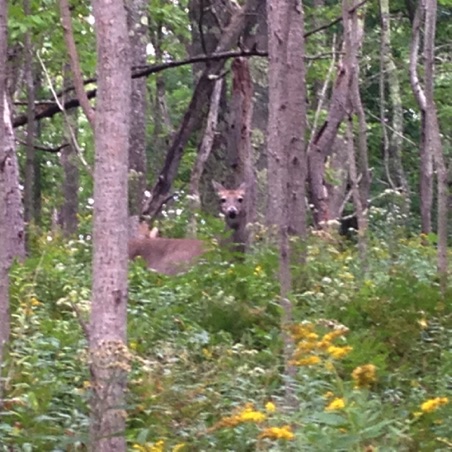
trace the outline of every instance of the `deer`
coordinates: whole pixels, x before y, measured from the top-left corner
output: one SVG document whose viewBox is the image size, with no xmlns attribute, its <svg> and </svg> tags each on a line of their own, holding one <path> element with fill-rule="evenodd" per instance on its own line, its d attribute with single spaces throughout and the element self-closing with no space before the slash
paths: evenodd
<svg viewBox="0 0 452 452">
<path fill-rule="evenodd" d="M 197 260 L 208 251 L 208 246 L 204 241 L 196 239 L 176 238 L 166 238 L 158 237 L 158 231 L 154 228 L 150 231 L 146 223 L 139 223 L 137 234 L 129 241 L 128 250 L 130 261 L 140 256 L 145 261 L 148 268 L 158 273 L 171 276 L 186 272 L 191 267 L 196 264 Z M 221 212 L 224 216 L 226 229 L 232 230 L 232 240 L 234 246 L 241 247 L 244 243 L 245 220 L 244 203 L 246 193 L 244 184 L 233 190 L 226 189 L 220 184 L 214 181 L 213 185 L 219 198 Z"/>
</svg>

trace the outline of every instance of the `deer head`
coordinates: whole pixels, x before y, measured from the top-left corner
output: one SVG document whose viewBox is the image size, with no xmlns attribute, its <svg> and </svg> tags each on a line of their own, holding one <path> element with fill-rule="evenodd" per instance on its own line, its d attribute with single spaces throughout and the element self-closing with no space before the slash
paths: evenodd
<svg viewBox="0 0 452 452">
<path fill-rule="evenodd" d="M 236 189 L 231 190 L 227 189 L 222 185 L 216 181 L 212 181 L 212 184 L 217 193 L 220 203 L 220 209 L 225 218 L 226 223 L 231 229 L 236 230 L 245 226 L 246 216 L 245 200 L 246 190 L 246 186 L 244 182 Z"/>
</svg>

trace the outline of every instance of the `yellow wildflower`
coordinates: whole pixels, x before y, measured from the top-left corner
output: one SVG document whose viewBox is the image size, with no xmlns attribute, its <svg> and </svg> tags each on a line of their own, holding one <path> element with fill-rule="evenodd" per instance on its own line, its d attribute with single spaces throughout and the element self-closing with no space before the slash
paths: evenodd
<svg viewBox="0 0 452 452">
<path fill-rule="evenodd" d="M 272 413 L 276 411 L 276 407 L 274 403 L 270 401 L 265 404 L 265 408 L 267 412 Z"/>
<path fill-rule="evenodd" d="M 325 411 L 334 411 L 343 409 L 345 406 L 345 402 L 343 398 L 335 398 L 325 409 Z"/>
<path fill-rule="evenodd" d="M 352 373 L 352 377 L 354 381 L 357 388 L 370 387 L 374 383 L 375 383 L 377 379 L 376 374 L 376 366 L 372 364 L 368 364 L 366 365 L 360 366 L 354 369 Z"/>
<path fill-rule="evenodd" d="M 346 346 L 340 347 L 332 345 L 331 346 L 327 348 L 327 352 L 335 359 L 340 359 L 347 355 L 352 349 L 352 347 L 350 346 Z"/>
<path fill-rule="evenodd" d="M 298 366 L 309 366 L 318 364 L 322 361 L 321 360 L 318 356 L 316 356 L 312 355 L 314 356 L 309 356 L 309 357 L 291 361 L 291 364 Z"/>
<path fill-rule="evenodd" d="M 216 423 L 212 428 L 214 430 L 221 428 L 232 428 L 242 423 L 251 422 L 259 423 L 262 422 L 266 419 L 266 415 L 263 413 L 254 409 L 252 404 L 247 404 L 246 406 L 238 411 L 234 414 L 230 416 L 226 416 Z"/>
<path fill-rule="evenodd" d="M 437 397 L 433 399 L 430 399 L 421 404 L 421 408 L 422 412 L 427 413 L 429 413 L 437 410 L 441 405 L 445 405 L 449 403 L 449 399 L 446 397 Z"/>
<path fill-rule="evenodd" d="M 172 450 L 172 452 L 181 452 L 184 448 L 185 450 L 186 444 L 187 443 L 180 443 L 176 445 L 175 445 Z"/>
<path fill-rule="evenodd" d="M 333 397 L 334 397 L 334 393 L 330 391 L 328 391 L 322 396 L 326 399 L 329 399 Z"/>
<path fill-rule="evenodd" d="M 140 452 L 145 452 L 147 451 L 146 447 L 138 444 L 134 444 L 132 447 L 132 449 Z"/>
<path fill-rule="evenodd" d="M 314 327 L 312 323 L 304 323 L 306 324 L 302 324 L 292 325 L 290 329 L 293 337 L 296 340 L 300 340 L 304 339 L 312 333 L 313 333 L 313 329 Z"/>
<path fill-rule="evenodd" d="M 294 434 L 290 426 L 289 425 L 285 425 L 281 427 L 269 427 L 263 430 L 259 437 L 262 438 L 276 439 L 293 440 L 294 438 Z"/>
<path fill-rule="evenodd" d="M 241 422 L 254 422 L 258 423 L 262 422 L 266 419 L 266 415 L 263 413 L 255 410 L 251 408 L 246 408 L 239 414 L 239 418 Z"/>
<path fill-rule="evenodd" d="M 255 276 L 260 276 L 263 272 L 263 271 L 262 267 L 258 265 L 258 266 L 255 267 L 254 272 L 253 272 Z"/>
<path fill-rule="evenodd" d="M 133 350 L 136 350 L 138 345 L 136 341 L 130 341 L 129 344 L 129 348 Z"/>
<path fill-rule="evenodd" d="M 31 297 L 31 298 L 30 302 L 32 306 L 37 306 L 42 305 L 42 301 L 41 303 L 36 297 Z"/>
</svg>

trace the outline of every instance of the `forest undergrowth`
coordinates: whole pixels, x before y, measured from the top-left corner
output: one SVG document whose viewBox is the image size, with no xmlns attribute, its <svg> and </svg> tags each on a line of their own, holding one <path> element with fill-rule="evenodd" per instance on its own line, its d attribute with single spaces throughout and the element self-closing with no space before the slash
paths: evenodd
<svg viewBox="0 0 452 452">
<path fill-rule="evenodd" d="M 451 293 L 441 297 L 436 276 L 434 237 L 408 236 L 402 226 L 383 226 L 376 221 L 370 236 L 367 271 L 364 275 L 354 239 L 311 235 L 307 243 L 307 265 L 293 267 L 293 290 L 294 323 L 283 327 L 293 337 L 295 349 L 291 362 L 297 370 L 293 383 L 298 403 L 296 409 L 285 405 L 276 251 L 262 242 L 242 261 L 234 261 L 217 247 L 202 262 L 182 276 L 166 277 L 147 271 L 141 261 L 132 263 L 129 274 L 128 348 L 121 357 L 130 371 L 126 406 L 121 408 L 128 421 L 126 435 L 130 451 L 244 451 L 257 450 L 312 451 L 439 451 L 452 449 L 452 335 Z M 11 275 L 11 344 L 3 371 L 4 390 L 0 424 L 0 451 L 42 451 L 85 450 L 89 429 L 88 399 L 91 393 L 86 339 L 82 325 L 88 323 L 91 285 L 90 242 L 84 239 L 68 241 L 36 234 L 32 257 L 14 266 Z M 295 262 L 301 247 L 293 242 Z"/>
</svg>

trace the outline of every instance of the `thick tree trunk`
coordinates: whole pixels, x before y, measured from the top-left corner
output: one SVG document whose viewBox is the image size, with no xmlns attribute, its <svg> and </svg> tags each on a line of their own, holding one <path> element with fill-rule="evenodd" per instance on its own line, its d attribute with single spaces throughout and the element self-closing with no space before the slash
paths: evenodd
<svg viewBox="0 0 452 452">
<path fill-rule="evenodd" d="M 124 393 L 129 362 L 126 343 L 127 273 L 128 212 L 127 207 L 127 176 L 130 124 L 131 76 L 128 33 L 125 8 L 122 0 L 95 0 L 93 4 L 96 27 L 99 85 L 96 112 L 95 137 L 96 160 L 94 183 L 93 274 L 92 305 L 90 335 L 90 350 L 93 394 L 91 401 L 91 450 L 98 452 L 126 451 L 124 434 L 125 424 L 125 408 Z"/>
<path fill-rule="evenodd" d="M 131 115 L 130 130 L 129 155 L 129 215 L 139 217 L 143 208 L 144 194 L 146 188 L 147 172 L 146 143 L 147 101 L 147 89 L 146 78 L 137 78 L 132 81 Z M 134 0 L 129 3 L 128 12 L 128 22 L 132 61 L 132 66 L 144 66 L 147 61 L 146 47 L 148 40 L 148 30 L 142 18 L 147 16 L 148 1 L 143 0 Z"/>
<path fill-rule="evenodd" d="M 245 224 L 248 225 L 254 223 L 256 215 L 256 180 L 254 171 L 253 152 L 251 141 L 251 123 L 253 111 L 253 85 L 248 61 L 243 58 L 236 58 L 232 64 L 233 78 L 232 95 L 229 109 L 230 113 L 228 140 L 228 155 L 229 165 L 233 171 L 233 186 L 236 187 L 243 183 L 246 183 L 246 214 Z M 248 227 L 244 232 L 246 236 L 241 238 L 241 242 L 249 246 L 252 236 L 249 232 Z"/>
<path fill-rule="evenodd" d="M 287 332 L 287 325 L 293 322 L 292 305 L 289 297 L 292 287 L 290 264 L 289 227 L 290 203 L 294 201 L 289 174 L 293 174 L 294 168 L 304 170 L 293 162 L 294 154 L 289 154 L 288 149 L 293 146 L 302 151 L 300 144 L 304 143 L 303 114 L 305 108 L 299 103 L 304 97 L 303 80 L 296 84 L 301 93 L 296 91 L 291 85 L 294 81 L 294 77 L 304 73 L 300 59 L 304 50 L 296 49 L 295 38 L 290 36 L 291 32 L 298 37 L 303 25 L 296 22 L 304 20 L 299 0 L 287 0 L 281 1 L 267 0 L 269 68 L 269 110 L 268 133 L 268 167 L 269 181 L 268 185 L 269 201 L 266 222 L 277 227 L 279 239 L 279 272 L 281 305 L 283 313 L 281 323 L 284 348 L 285 374 L 286 380 L 285 395 L 287 407 L 295 409 L 298 404 L 292 384 L 296 369 L 290 363 L 293 353 L 293 340 Z M 295 155 L 301 166 L 304 158 L 300 155 Z M 301 112 L 295 112 L 296 107 L 301 108 Z M 303 201 L 297 197 L 296 202 Z M 293 131 L 294 123 L 297 128 Z M 293 119 L 294 113 L 297 119 Z"/>
</svg>

